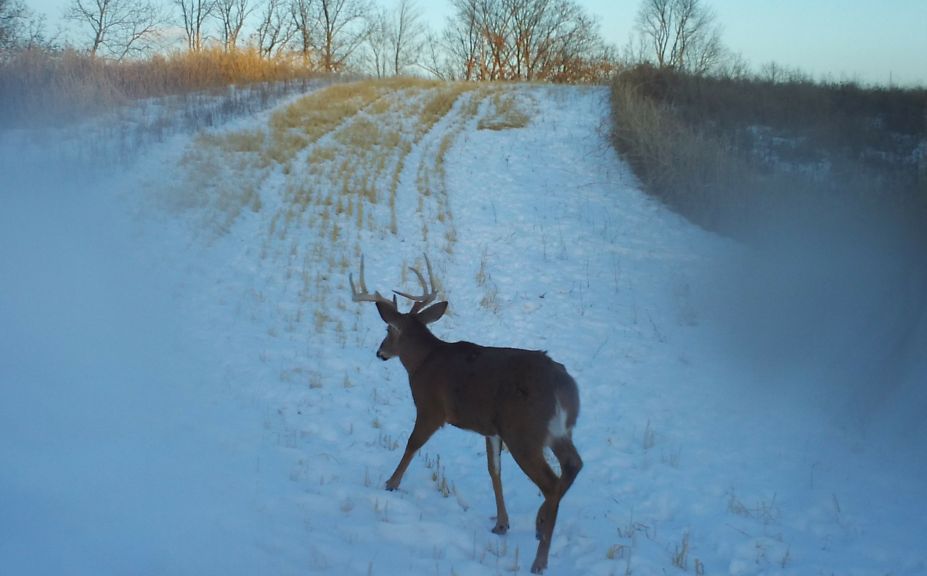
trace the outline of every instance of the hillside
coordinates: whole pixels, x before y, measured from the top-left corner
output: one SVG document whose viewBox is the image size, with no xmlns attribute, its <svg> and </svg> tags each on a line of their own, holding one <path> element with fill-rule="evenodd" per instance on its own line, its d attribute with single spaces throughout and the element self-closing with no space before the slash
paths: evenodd
<svg viewBox="0 0 927 576">
<path fill-rule="evenodd" d="M 776 277 L 742 276 L 763 253 L 697 228 L 647 196 L 608 142 L 608 89 L 526 85 L 492 86 L 395 81 L 332 86 L 198 134 L 183 132 L 99 158 L 80 153 L 101 135 L 91 123 L 77 131 L 2 134 L 0 209 L 0 379 L 0 570 L 5 574 L 527 574 L 535 550 L 534 516 L 541 497 L 506 453 L 501 466 L 512 529 L 503 537 L 490 533 L 494 508 L 482 437 L 448 427 L 434 436 L 412 463 L 397 493 L 383 490 L 415 419 L 405 372 L 397 361 L 383 363 L 373 355 L 385 329 L 372 305 L 351 302 L 348 278 L 364 254 L 369 288 L 417 290 L 408 268 L 428 254 L 451 310 L 432 329 L 441 338 L 546 350 L 577 379 L 582 405 L 574 439 L 586 465 L 561 507 L 550 558 L 549 574 L 927 574 L 923 442 L 891 422 L 912 422 L 925 368 L 918 354 L 900 359 L 899 391 L 864 419 L 838 399 L 840 382 L 811 362 L 784 371 L 775 356 L 791 326 L 777 325 L 764 355 L 738 346 L 743 322 L 765 302 L 788 299 Z M 870 343 L 864 320 L 839 324 L 842 341 L 827 349 L 828 366 Z M 911 342 L 927 341 L 923 321 Z"/>
</svg>

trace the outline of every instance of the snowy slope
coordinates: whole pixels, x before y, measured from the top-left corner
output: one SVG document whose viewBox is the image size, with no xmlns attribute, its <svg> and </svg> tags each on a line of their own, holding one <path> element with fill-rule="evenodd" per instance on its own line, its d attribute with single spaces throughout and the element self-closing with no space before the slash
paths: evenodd
<svg viewBox="0 0 927 576">
<path fill-rule="evenodd" d="M 283 146 L 269 111 L 232 121 L 205 136 L 180 135 L 108 169 L 85 172 L 77 161 L 17 151 L 9 134 L 3 144 L 4 181 L 0 193 L 0 379 L 0 571 L 5 574 L 488 574 L 528 571 L 535 548 L 533 521 L 541 497 L 506 454 L 502 476 L 513 526 L 506 537 L 490 533 L 494 506 L 481 437 L 448 427 L 435 435 L 413 462 L 397 493 L 383 490 L 415 418 L 401 364 L 381 362 L 373 354 L 385 330 L 372 305 L 351 303 L 347 279 L 364 253 L 370 289 L 417 288 L 406 268 L 428 251 L 451 311 L 432 328 L 440 338 L 546 350 L 569 370 L 580 386 L 582 407 L 574 439 L 586 465 L 561 508 L 550 557 L 551 574 L 927 574 L 923 448 L 876 443 L 797 394 L 784 394 L 737 353 L 723 333 L 738 285 L 719 281 L 729 264 L 753 257 L 749 250 L 694 227 L 648 198 L 607 142 L 608 93 L 604 88 L 520 86 L 458 90 L 431 84 L 392 84 L 376 88 L 331 124 L 311 116 L 334 97 L 318 99 L 287 133 L 298 146 Z"/>
</svg>

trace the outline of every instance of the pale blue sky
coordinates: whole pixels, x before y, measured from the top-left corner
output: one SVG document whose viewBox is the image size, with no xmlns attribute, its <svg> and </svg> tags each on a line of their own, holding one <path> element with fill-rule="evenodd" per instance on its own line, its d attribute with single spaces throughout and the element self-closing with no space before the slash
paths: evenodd
<svg viewBox="0 0 927 576">
<path fill-rule="evenodd" d="M 826 75 L 833 79 L 857 79 L 865 82 L 888 83 L 890 75 L 895 83 L 927 85 L 927 0 L 703 0 L 714 9 L 723 28 L 723 40 L 732 51 L 740 53 L 754 67 L 772 61 L 792 67 L 798 67 L 818 77 Z M 624 45 L 633 27 L 640 0 L 584 0 L 579 3 L 601 17 L 602 33 L 620 46 Z"/>
<path fill-rule="evenodd" d="M 927 85 L 927 0 L 705 0 L 715 11 L 723 28 L 723 40 L 730 49 L 739 53 L 755 68 L 770 61 L 804 70 L 817 78 L 825 77 L 836 80 L 848 79 L 883 84 Z M 633 28 L 640 0 L 577 0 L 591 13 L 599 17 L 602 32 L 606 39 L 620 47 L 625 45 Z M 418 0 L 419 5 L 433 27 L 441 27 L 450 9 L 448 0 Z M 47 15 L 50 22 L 55 22 L 70 0 L 25 0 L 28 6 Z M 376 0 L 388 6 L 393 0 Z"/>
</svg>

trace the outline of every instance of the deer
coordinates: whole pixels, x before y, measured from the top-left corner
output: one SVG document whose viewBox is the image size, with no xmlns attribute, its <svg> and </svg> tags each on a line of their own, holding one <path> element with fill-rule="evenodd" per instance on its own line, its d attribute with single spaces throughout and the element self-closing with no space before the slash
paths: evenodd
<svg viewBox="0 0 927 576">
<path fill-rule="evenodd" d="M 410 267 L 421 286 L 422 294 L 416 295 L 395 290 L 391 300 L 367 289 L 362 255 L 358 285 L 354 281 L 353 273 L 348 275 L 353 302 L 374 302 L 381 318 L 387 325 L 387 333 L 375 354 L 383 361 L 398 357 L 407 372 L 416 413 L 415 422 L 400 461 L 384 486 L 390 491 L 396 491 L 413 457 L 435 432 L 446 424 L 483 435 L 486 443 L 487 465 L 496 502 L 495 524 L 491 531 L 502 536 L 509 530 L 509 518 L 504 501 L 501 479 L 501 449 L 504 444 L 519 467 L 540 490 L 544 500 L 536 513 L 535 528 L 539 545 L 530 571 L 538 575 L 547 568 L 549 551 L 560 504 L 584 464 L 571 437 L 579 414 L 579 395 L 577 385 L 563 365 L 554 361 L 543 351 L 483 346 L 466 341 L 446 342 L 433 335 L 428 326 L 441 318 L 448 308 L 447 300 L 431 304 L 438 297 L 431 263 L 425 254 L 428 284 L 419 269 Z M 560 476 L 555 473 L 544 457 L 544 448 L 549 448 L 559 462 Z M 396 294 L 413 302 L 409 312 L 399 311 Z"/>
</svg>

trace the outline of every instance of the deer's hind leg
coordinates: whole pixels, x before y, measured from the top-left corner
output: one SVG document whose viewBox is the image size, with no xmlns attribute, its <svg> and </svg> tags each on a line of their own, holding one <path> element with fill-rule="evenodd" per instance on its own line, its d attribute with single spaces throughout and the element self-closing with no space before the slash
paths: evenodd
<svg viewBox="0 0 927 576">
<path fill-rule="evenodd" d="M 514 444 L 507 442 L 510 451 L 517 464 L 524 472 L 540 489 L 544 498 L 537 515 L 536 526 L 539 543 L 535 559 L 531 569 L 532 573 L 539 574 L 547 567 L 549 551 L 560 501 L 559 479 L 544 458 L 543 450 L 544 446 L 543 442 L 518 442 Z"/>
<path fill-rule="evenodd" d="M 560 464 L 561 474 L 559 481 L 559 493 L 561 498 L 566 494 L 583 466 L 583 462 L 570 437 L 566 436 L 561 438 L 555 439 L 551 444 L 551 449 Z"/>
</svg>

